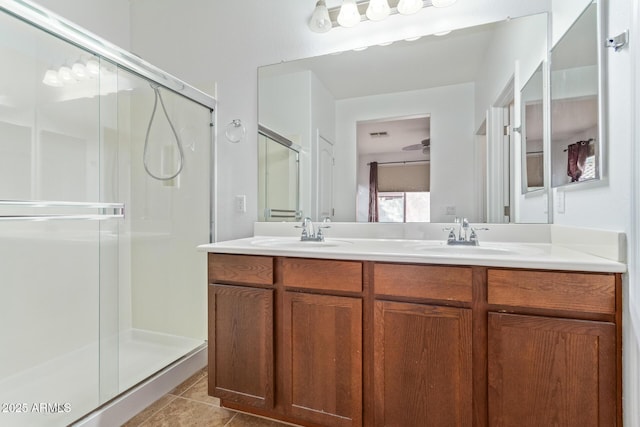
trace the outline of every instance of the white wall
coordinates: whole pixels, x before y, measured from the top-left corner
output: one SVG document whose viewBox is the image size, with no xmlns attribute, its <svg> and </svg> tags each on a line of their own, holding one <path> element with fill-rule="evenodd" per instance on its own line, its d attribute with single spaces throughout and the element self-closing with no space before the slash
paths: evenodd
<svg viewBox="0 0 640 427">
<path fill-rule="evenodd" d="M 502 23 L 497 29 L 491 41 L 491 47 L 487 52 L 476 81 L 475 118 L 476 129 L 481 125 L 485 118 L 487 109 L 494 104 L 511 79 L 515 78 L 516 62 L 518 61 L 520 86 L 515 88 L 518 92 L 540 64 L 546 58 L 547 18 L 547 14 L 539 14 Z"/>
<path fill-rule="evenodd" d="M 321 136 L 326 140 L 335 145 L 336 135 L 336 111 L 335 100 L 331 94 L 317 77 L 312 72 L 311 83 L 311 89 L 312 93 L 311 100 L 311 152 L 313 153 L 311 157 L 311 189 L 318 189 L 319 173 L 319 147 L 318 138 Z M 320 195 L 313 190 L 310 195 L 311 199 L 311 207 L 310 216 L 315 220 L 321 220 L 321 214 L 318 210 L 319 199 Z M 338 188 L 341 184 L 334 182 L 333 187 Z"/>
<path fill-rule="evenodd" d="M 129 5 L 129 0 L 92 1 L 82 0 L 36 0 L 35 2 L 59 15 L 126 50 L 130 50 L 131 32 Z"/>
<path fill-rule="evenodd" d="M 467 217 L 472 221 L 477 221 L 475 184 L 474 179 L 474 147 L 473 110 L 474 88 L 473 82 L 429 89 L 370 96 L 343 100 L 336 102 L 336 181 L 341 183 L 336 189 L 336 206 L 350 206 L 348 212 L 336 212 L 336 221 L 356 221 L 356 199 L 360 198 L 357 205 L 366 206 L 368 202 L 361 199 L 368 196 L 368 190 L 355 192 L 358 186 L 357 171 L 355 167 L 358 163 L 356 141 L 356 122 L 419 115 L 430 115 L 431 131 L 431 222 L 451 222 L 456 215 L 446 215 L 446 206 L 455 206 L 457 215 Z"/>
</svg>

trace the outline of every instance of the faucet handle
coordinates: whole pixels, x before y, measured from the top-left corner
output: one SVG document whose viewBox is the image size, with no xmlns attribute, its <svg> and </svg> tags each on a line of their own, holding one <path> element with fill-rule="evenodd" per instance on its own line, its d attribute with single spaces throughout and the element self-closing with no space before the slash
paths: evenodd
<svg viewBox="0 0 640 427">
<path fill-rule="evenodd" d="M 473 242 L 477 242 L 477 236 L 476 231 L 481 231 L 488 230 L 490 229 L 486 227 L 478 228 L 473 227 L 472 226 L 470 235 L 469 240 Z"/>
<path fill-rule="evenodd" d="M 455 231 L 454 232 L 455 228 L 453 227 L 446 227 L 441 230 L 445 231 L 449 231 L 448 238 L 447 236 L 447 241 L 454 241 L 456 240 Z"/>
<path fill-rule="evenodd" d="M 318 227 L 318 232 L 317 230 L 316 236 L 317 240 L 322 241 L 324 241 L 324 234 L 322 230 L 322 229 L 326 228 L 330 228 L 329 226 L 326 226 L 322 227 Z"/>
</svg>

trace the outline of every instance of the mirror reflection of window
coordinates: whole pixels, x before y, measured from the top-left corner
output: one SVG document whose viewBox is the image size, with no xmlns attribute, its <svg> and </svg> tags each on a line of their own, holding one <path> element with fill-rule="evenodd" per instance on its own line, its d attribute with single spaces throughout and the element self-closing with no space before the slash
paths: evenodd
<svg viewBox="0 0 640 427">
<path fill-rule="evenodd" d="M 597 4 L 590 4 L 552 50 L 551 63 L 551 114 L 552 186 L 558 186 L 600 178 L 599 161 L 600 143 L 599 102 L 598 83 L 599 77 L 597 15 Z"/>
<path fill-rule="evenodd" d="M 378 194 L 378 222 L 430 222 L 430 192 L 384 192 Z"/>
<path fill-rule="evenodd" d="M 429 222 L 431 217 L 430 208 L 430 160 L 431 156 L 430 115 L 421 115 L 412 117 L 384 119 L 357 122 L 357 143 L 361 169 L 364 165 L 369 170 L 360 172 L 359 187 L 369 187 L 368 220 L 372 222 Z M 369 173 L 373 167 L 377 168 L 374 174 Z M 365 174 L 369 179 L 364 183 Z"/>
</svg>

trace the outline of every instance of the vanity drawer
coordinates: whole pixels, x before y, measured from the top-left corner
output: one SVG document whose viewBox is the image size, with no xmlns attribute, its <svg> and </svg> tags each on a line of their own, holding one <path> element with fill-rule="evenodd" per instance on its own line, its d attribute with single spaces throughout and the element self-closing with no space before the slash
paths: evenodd
<svg viewBox="0 0 640 427">
<path fill-rule="evenodd" d="M 250 284 L 273 285 L 274 281 L 273 266 L 274 262 L 273 257 L 263 256 L 235 255 L 209 253 L 208 261 L 209 283 L 223 282 L 242 283 Z"/>
<path fill-rule="evenodd" d="M 585 312 L 594 313 L 615 314 L 615 276 L 611 274 L 599 274 L 510 270 L 488 269 L 488 304 Z"/>
<path fill-rule="evenodd" d="M 329 291 L 362 292 L 362 263 L 354 261 L 320 260 L 316 259 L 291 258 L 282 258 L 282 278 L 284 286 L 308 289 L 325 290 Z"/>
<path fill-rule="evenodd" d="M 449 301 L 472 302 L 472 269 L 468 267 L 453 267 L 397 264 L 375 263 L 374 268 L 374 289 L 376 295 L 445 300 Z"/>
</svg>

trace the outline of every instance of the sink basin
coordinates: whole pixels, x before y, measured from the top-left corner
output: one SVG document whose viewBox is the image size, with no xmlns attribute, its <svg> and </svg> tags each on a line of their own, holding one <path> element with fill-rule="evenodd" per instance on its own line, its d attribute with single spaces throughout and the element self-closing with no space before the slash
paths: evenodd
<svg viewBox="0 0 640 427">
<path fill-rule="evenodd" d="M 302 241 L 297 237 L 283 237 L 279 238 L 256 239 L 251 242 L 252 245 L 263 247 L 274 247 L 298 249 L 310 249 L 325 248 L 345 246 L 353 243 L 349 241 L 334 239 L 326 239 L 322 242 L 316 241 Z"/>
<path fill-rule="evenodd" d="M 477 255 L 498 256 L 521 255 L 532 255 L 542 253 L 542 250 L 535 248 L 527 247 L 520 245 L 514 245 L 502 244 L 498 245 L 482 244 L 478 246 L 450 245 L 441 242 L 425 243 L 410 244 L 407 247 L 418 252 L 446 256 L 470 256 Z"/>
<path fill-rule="evenodd" d="M 517 253 L 509 249 L 477 246 L 448 246 L 444 245 L 442 246 L 418 246 L 414 248 L 422 252 L 427 252 L 436 254 L 440 253 L 444 255 L 452 255 L 456 254 L 465 255 L 507 255 Z"/>
</svg>

